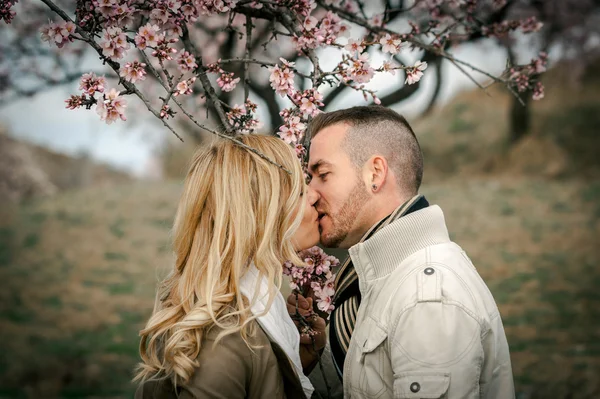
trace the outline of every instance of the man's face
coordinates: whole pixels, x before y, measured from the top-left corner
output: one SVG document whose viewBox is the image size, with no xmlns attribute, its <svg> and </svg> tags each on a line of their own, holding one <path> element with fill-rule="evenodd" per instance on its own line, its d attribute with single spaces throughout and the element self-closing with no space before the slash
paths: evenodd
<svg viewBox="0 0 600 399">
<path fill-rule="evenodd" d="M 319 199 L 315 205 L 320 217 L 319 223 L 321 242 L 324 246 L 332 248 L 337 247 L 347 248 L 355 243 L 359 239 L 361 234 L 355 230 L 360 226 L 359 216 L 364 206 L 370 199 L 370 194 L 366 189 L 360 174 L 352 162 L 342 145 L 348 126 L 344 124 L 336 124 L 321 130 L 311 142 L 309 157 L 309 167 L 312 177 L 310 185 L 319 195 Z"/>
</svg>

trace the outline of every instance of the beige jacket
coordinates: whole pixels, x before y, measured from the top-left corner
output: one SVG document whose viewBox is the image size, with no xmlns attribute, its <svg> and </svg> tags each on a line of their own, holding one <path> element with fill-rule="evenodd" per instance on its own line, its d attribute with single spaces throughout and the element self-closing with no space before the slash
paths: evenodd
<svg viewBox="0 0 600 399">
<path fill-rule="evenodd" d="M 135 399 L 245 399 L 305 399 L 304 391 L 293 366 L 282 349 L 268 338 L 257 322 L 253 321 L 254 334 L 249 339 L 253 349 L 247 346 L 240 333 L 227 335 L 213 347 L 214 341 L 221 329 L 214 326 L 203 340 L 203 345 L 197 360 L 199 365 L 190 381 L 175 388 L 171 380 L 147 381 L 139 386 L 135 394 Z"/>
<path fill-rule="evenodd" d="M 358 275 L 362 299 L 344 366 L 344 397 L 351 398 L 491 398 L 503 399 L 514 398 L 514 388 L 508 346 L 499 312 L 492 295 L 463 250 L 449 239 L 442 210 L 437 206 L 431 206 L 401 218 L 384 228 L 366 241 L 351 248 L 350 255 Z"/>
</svg>

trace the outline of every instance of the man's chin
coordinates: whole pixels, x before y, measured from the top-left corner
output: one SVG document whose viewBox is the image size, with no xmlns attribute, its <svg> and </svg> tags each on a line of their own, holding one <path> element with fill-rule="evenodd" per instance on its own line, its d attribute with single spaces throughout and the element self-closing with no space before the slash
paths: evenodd
<svg viewBox="0 0 600 399">
<path fill-rule="evenodd" d="M 338 248 L 340 244 L 343 240 L 343 238 L 333 236 L 329 235 L 328 234 L 321 231 L 320 240 L 321 245 L 326 248 Z"/>
</svg>

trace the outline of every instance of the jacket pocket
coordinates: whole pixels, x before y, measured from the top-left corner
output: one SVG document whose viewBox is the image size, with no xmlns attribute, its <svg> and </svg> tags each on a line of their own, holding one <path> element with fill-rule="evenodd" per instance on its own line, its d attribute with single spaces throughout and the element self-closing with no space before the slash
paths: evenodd
<svg viewBox="0 0 600 399">
<path fill-rule="evenodd" d="M 394 398 L 401 399 L 432 398 L 430 399 L 446 398 L 450 383 L 450 373 L 426 371 L 416 372 L 408 372 L 399 374 L 395 379 L 394 384 Z"/>
<path fill-rule="evenodd" d="M 363 361 L 365 354 L 373 352 L 376 348 L 380 346 L 387 337 L 386 331 L 380 328 L 372 319 L 368 319 L 361 328 L 360 334 L 357 337 L 357 342 L 358 348 L 361 353 L 361 361 Z"/>
<path fill-rule="evenodd" d="M 357 389 L 369 398 L 377 398 L 385 392 L 387 385 L 391 390 L 391 375 L 386 375 L 386 362 L 389 363 L 388 357 L 386 353 L 385 344 L 387 333 L 373 320 L 369 318 L 361 325 L 356 338 L 356 348 L 359 355 L 357 360 L 359 364 L 355 364 L 351 367 L 357 368 L 358 382 Z"/>
</svg>

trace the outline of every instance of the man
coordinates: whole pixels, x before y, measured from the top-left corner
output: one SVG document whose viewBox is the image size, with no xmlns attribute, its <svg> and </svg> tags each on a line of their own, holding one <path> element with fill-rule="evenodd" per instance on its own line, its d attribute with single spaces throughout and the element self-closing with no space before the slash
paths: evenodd
<svg viewBox="0 0 600 399">
<path fill-rule="evenodd" d="M 320 196 L 316 206 L 319 213 L 321 241 L 324 247 L 349 248 L 350 257 L 338 271 L 336 282 L 335 308 L 330 319 L 329 341 L 335 367 L 343 382 L 344 398 L 514 398 L 514 391 L 509 350 L 498 309 L 490 292 L 464 251 L 450 240 L 442 210 L 418 194 L 423 172 L 422 153 L 411 127 L 402 116 L 384 107 L 371 106 L 352 108 L 318 115 L 309 126 L 312 137 L 309 155 L 310 185 Z M 306 371 L 315 363 L 315 353 L 305 349 L 302 353 Z M 311 302 L 301 298 L 299 306 L 307 310 Z"/>
</svg>

